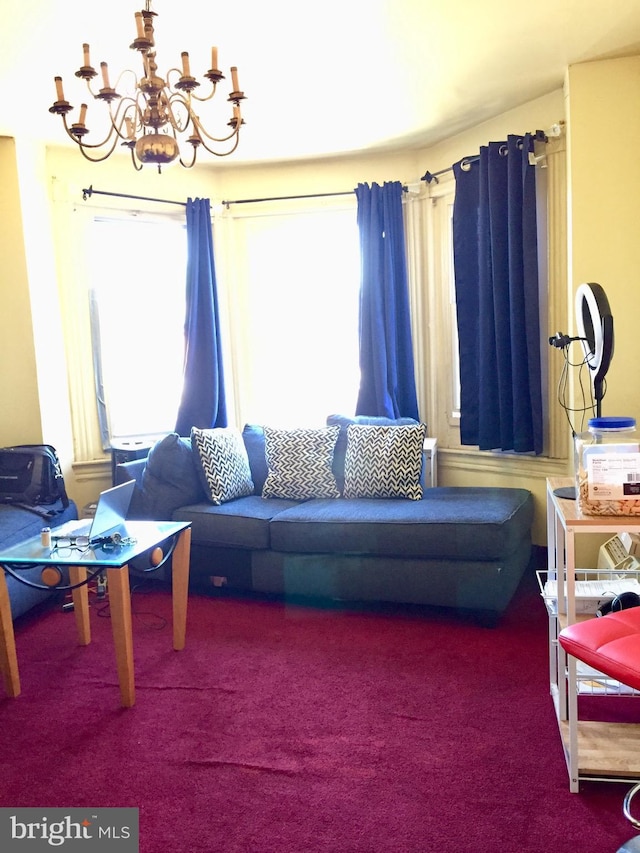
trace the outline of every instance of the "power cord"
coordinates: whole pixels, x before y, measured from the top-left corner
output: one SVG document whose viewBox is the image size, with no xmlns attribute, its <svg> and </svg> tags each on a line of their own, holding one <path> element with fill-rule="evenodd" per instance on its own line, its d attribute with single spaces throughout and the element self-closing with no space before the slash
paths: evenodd
<svg viewBox="0 0 640 853">
<path fill-rule="evenodd" d="M 585 355 L 578 361 L 572 361 L 570 357 L 570 344 L 582 338 L 573 338 L 557 333 L 555 337 L 548 339 L 551 345 L 562 350 L 564 361 L 561 373 L 558 381 L 557 400 L 567 419 L 573 438 L 578 433 L 586 431 L 588 419 L 596 415 L 596 402 L 587 359 Z M 578 368 L 576 387 L 579 393 L 581 405 L 569 406 L 569 386 L 570 368 Z M 603 398 L 606 392 L 606 380 L 603 379 L 604 385 Z M 588 382 L 584 381 L 586 374 Z"/>
<path fill-rule="evenodd" d="M 139 609 L 134 605 L 138 596 L 154 589 L 153 584 L 147 580 L 131 586 L 131 613 L 146 629 L 156 631 L 164 630 L 167 626 L 168 620 L 158 614 L 151 611 Z M 110 604 L 108 598 L 108 585 L 103 595 L 98 594 L 100 584 L 88 584 L 87 587 L 90 598 L 94 598 L 100 604 L 93 610 L 99 618 L 110 618 Z M 63 611 L 68 612 L 73 612 L 73 602 L 68 592 L 67 600 L 63 605 Z"/>
</svg>

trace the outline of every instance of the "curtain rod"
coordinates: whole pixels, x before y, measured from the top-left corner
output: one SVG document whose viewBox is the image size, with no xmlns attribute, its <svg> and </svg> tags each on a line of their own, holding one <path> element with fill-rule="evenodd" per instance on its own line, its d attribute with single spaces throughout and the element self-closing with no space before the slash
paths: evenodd
<svg viewBox="0 0 640 853">
<path fill-rule="evenodd" d="M 96 190 L 91 186 L 82 190 L 83 198 L 85 201 L 94 194 L 138 200 L 186 206 L 185 202 L 148 197 L 105 191 Z"/>
<path fill-rule="evenodd" d="M 275 197 L 228 200 L 224 200 L 220 203 L 228 209 L 230 205 L 235 204 L 258 203 L 262 202 L 316 198 L 352 195 L 355 191 L 351 190 L 341 192 L 321 193 Z M 85 201 L 94 194 L 160 203 L 173 204 L 182 206 L 186 206 L 185 202 L 148 197 L 105 191 L 96 190 L 91 186 L 82 190 L 83 198 Z M 407 192 L 407 187 L 403 185 L 403 191 Z"/>
<path fill-rule="evenodd" d="M 262 202 L 288 200 L 306 199 L 328 197 L 351 195 L 356 191 L 354 189 L 349 191 L 322 193 L 316 193 L 304 195 L 296 195 L 277 197 L 256 198 L 250 199 L 224 200 L 220 203 L 228 208 L 232 204 L 258 203 Z M 403 192 L 407 192 L 409 187 L 402 185 Z"/>
<path fill-rule="evenodd" d="M 353 190 L 349 191 L 325 193 L 321 193 L 302 195 L 297 195 L 277 197 L 228 200 L 223 200 L 221 203 L 228 209 L 230 205 L 235 204 L 256 203 L 272 201 L 303 199 L 340 196 L 349 195 L 353 194 Z"/>
<path fill-rule="evenodd" d="M 537 141 L 544 142 L 548 142 L 549 137 L 557 137 L 561 136 L 564 123 L 561 121 L 551 126 L 547 131 L 539 131 L 529 134 Z M 453 170 L 453 165 L 433 173 L 428 171 L 424 174 L 420 180 L 430 183 L 434 180 L 438 183 L 437 177 Z M 475 155 L 463 158 L 460 162 L 463 169 L 469 166 L 474 162 L 479 161 L 479 155 Z"/>
</svg>

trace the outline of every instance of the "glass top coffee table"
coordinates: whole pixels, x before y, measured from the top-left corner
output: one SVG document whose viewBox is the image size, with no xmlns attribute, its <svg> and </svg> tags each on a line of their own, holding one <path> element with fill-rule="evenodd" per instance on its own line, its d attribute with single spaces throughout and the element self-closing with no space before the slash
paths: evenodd
<svg viewBox="0 0 640 853">
<path fill-rule="evenodd" d="M 6 693 L 13 698 L 21 693 L 15 641 L 6 577 L 7 572 L 26 585 L 50 589 L 71 590 L 79 644 L 88 645 L 91 639 L 87 582 L 105 570 L 107 576 L 111 619 L 122 705 L 131 708 L 135 703 L 135 690 L 130 590 L 128 564 L 136 557 L 150 552 L 149 573 L 159 569 L 170 555 L 172 567 L 173 649 L 182 650 L 185 644 L 191 534 L 190 522 L 127 522 L 128 537 L 119 542 L 110 539 L 88 546 L 83 542 L 81 546 L 74 541 L 56 543 L 54 527 L 52 546 L 44 546 L 38 536 L 6 549 L 0 549 L 0 636 L 0 663 Z M 41 567 L 41 584 L 27 580 L 20 572 L 32 567 Z M 69 577 L 67 584 L 63 571 L 66 567 Z"/>
</svg>

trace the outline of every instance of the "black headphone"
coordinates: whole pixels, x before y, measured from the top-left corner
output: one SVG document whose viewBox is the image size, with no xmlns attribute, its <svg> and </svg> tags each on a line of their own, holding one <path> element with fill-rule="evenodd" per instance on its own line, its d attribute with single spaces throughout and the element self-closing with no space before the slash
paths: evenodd
<svg viewBox="0 0 640 853">
<path fill-rule="evenodd" d="M 640 595 L 634 592 L 628 591 L 622 593 L 610 600 L 603 603 L 596 612 L 596 616 L 600 617 L 612 612 L 617 612 L 634 607 L 640 606 Z"/>
</svg>

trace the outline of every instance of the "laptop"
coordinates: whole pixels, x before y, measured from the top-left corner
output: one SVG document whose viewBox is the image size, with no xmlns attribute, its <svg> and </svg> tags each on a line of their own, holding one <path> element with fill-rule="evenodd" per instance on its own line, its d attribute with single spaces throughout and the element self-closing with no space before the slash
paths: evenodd
<svg viewBox="0 0 640 853">
<path fill-rule="evenodd" d="M 132 480 L 101 492 L 98 501 L 93 519 L 89 519 L 68 522 L 52 530 L 53 538 L 87 536 L 91 542 L 119 533 L 123 537 L 127 537 L 126 524 L 126 517 L 135 487 L 135 481 Z"/>
</svg>

